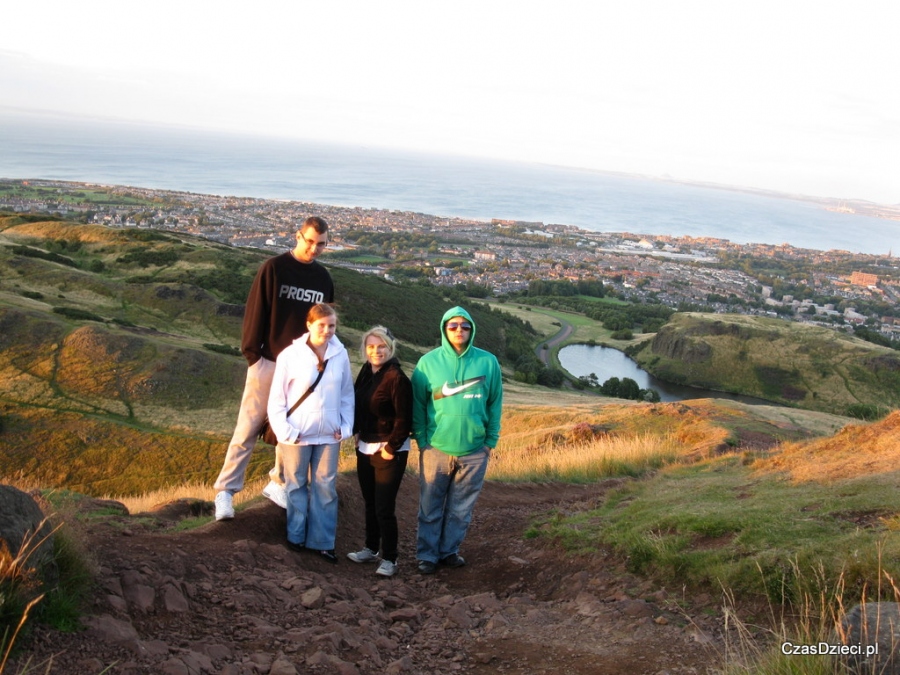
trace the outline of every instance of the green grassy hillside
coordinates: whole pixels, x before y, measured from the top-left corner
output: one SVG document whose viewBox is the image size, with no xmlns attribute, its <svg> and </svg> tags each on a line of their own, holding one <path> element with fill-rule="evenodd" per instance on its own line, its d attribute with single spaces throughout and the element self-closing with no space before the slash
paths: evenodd
<svg viewBox="0 0 900 675">
<path fill-rule="evenodd" d="M 121 229 L 21 216 L 0 218 L 0 476 L 25 475 L 46 486 L 63 486 L 93 494 L 134 494 L 185 480 L 212 480 L 218 470 L 236 416 L 246 370 L 244 359 L 238 355 L 244 301 L 257 268 L 270 253 L 238 249 L 188 235 L 140 229 Z M 410 369 L 421 353 L 436 344 L 441 315 L 460 300 L 426 285 L 399 285 L 339 268 L 332 268 L 341 320 L 339 334 L 354 356 L 359 330 L 379 322 L 388 325 L 404 345 L 401 355 Z M 473 303 L 471 311 L 478 325 L 477 344 L 495 352 L 507 365 L 533 346 L 524 322 Z M 255 453 L 249 476 L 263 475 L 272 460 L 266 453 Z"/>
<path fill-rule="evenodd" d="M 786 405 L 840 414 L 858 415 L 867 411 L 886 411 L 900 406 L 900 354 L 893 350 L 875 345 L 838 331 L 775 319 L 737 315 L 677 314 L 649 341 L 644 343 L 634 356 L 640 365 L 659 378 L 669 381 L 754 396 Z"/>
</svg>

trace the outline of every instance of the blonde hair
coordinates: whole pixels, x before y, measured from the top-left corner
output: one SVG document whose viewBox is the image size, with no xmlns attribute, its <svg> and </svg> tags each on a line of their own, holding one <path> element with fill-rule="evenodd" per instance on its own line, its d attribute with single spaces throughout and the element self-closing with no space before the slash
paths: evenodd
<svg viewBox="0 0 900 675">
<path fill-rule="evenodd" d="M 392 358 L 396 353 L 397 342 L 390 330 L 383 326 L 379 325 L 369 328 L 362 336 L 360 346 L 360 352 L 364 361 L 367 361 L 366 348 L 366 342 L 369 337 L 375 337 L 383 341 L 388 348 L 388 359 Z"/>
</svg>

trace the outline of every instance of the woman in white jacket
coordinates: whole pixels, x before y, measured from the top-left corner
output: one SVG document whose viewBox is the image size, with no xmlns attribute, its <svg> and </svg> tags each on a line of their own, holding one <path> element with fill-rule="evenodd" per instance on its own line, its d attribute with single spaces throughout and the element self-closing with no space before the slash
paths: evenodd
<svg viewBox="0 0 900 675">
<path fill-rule="evenodd" d="M 336 564 L 335 545 L 338 510 L 336 479 L 341 439 L 351 437 L 354 417 L 354 391 L 347 351 L 335 335 L 337 316 L 331 305 L 321 303 L 312 307 L 307 316 L 307 332 L 278 354 L 267 410 L 271 427 L 277 438 L 279 450 L 283 456 L 287 503 L 287 539 L 289 548 L 298 551 L 308 549 Z"/>
</svg>

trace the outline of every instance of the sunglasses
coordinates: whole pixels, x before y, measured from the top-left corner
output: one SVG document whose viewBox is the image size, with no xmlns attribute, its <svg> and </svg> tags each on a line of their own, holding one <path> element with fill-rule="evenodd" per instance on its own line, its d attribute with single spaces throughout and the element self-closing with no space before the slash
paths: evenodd
<svg viewBox="0 0 900 675">
<path fill-rule="evenodd" d="M 471 324 L 467 323 L 450 322 L 446 324 L 446 329 L 452 331 L 461 330 L 466 331 L 470 331 L 472 327 Z"/>
</svg>

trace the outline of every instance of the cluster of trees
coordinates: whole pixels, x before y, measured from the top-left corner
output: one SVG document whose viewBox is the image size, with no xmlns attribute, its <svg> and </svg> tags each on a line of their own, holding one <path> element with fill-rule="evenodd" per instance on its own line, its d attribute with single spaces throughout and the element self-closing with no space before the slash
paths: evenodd
<svg viewBox="0 0 900 675">
<path fill-rule="evenodd" d="M 600 279 L 585 279 L 574 282 L 567 280 L 531 280 L 527 292 L 528 297 L 541 297 L 545 296 L 558 297 L 586 296 L 600 298 L 605 297 L 605 287 Z"/>
<path fill-rule="evenodd" d="M 639 328 L 645 333 L 657 332 L 661 326 L 665 324 L 674 312 L 673 308 L 660 304 L 648 304 L 608 305 L 604 304 L 591 307 L 584 313 L 588 317 L 602 322 L 604 328 L 613 331 L 620 331 Z"/>
<path fill-rule="evenodd" d="M 597 390 L 601 395 L 629 400 L 645 401 L 655 403 L 660 401 L 659 392 L 653 389 L 642 389 L 635 380 L 626 377 L 624 378 L 612 377 L 600 384 L 595 373 L 588 374 L 590 375 L 578 377 L 579 384 L 584 388 Z"/>
<path fill-rule="evenodd" d="M 352 242 L 362 249 L 381 254 L 407 252 L 415 250 L 425 250 L 435 254 L 441 244 L 470 245 L 468 241 L 443 237 L 437 238 L 431 233 L 421 234 L 414 232 L 377 232 L 353 229 L 348 231 L 343 235 L 345 240 Z"/>
<path fill-rule="evenodd" d="M 532 354 L 523 354 L 515 363 L 514 370 L 514 380 L 530 384 L 537 384 L 548 387 L 555 388 L 560 388 L 567 379 L 565 373 L 561 370 L 557 368 L 548 367 Z"/>
<path fill-rule="evenodd" d="M 863 326 L 856 326 L 854 329 L 854 334 L 855 336 L 872 343 L 891 348 L 896 350 L 900 350 L 900 341 L 895 340 Z"/>
<path fill-rule="evenodd" d="M 41 259 L 71 267 L 78 268 L 79 266 L 74 260 L 66 256 L 53 252 L 28 246 L 18 245 L 9 247 L 12 253 L 16 255 Z"/>
<path fill-rule="evenodd" d="M 626 331 L 640 330 L 645 333 L 657 332 L 669 319 L 675 310 L 663 304 L 648 303 L 599 302 L 583 295 L 569 296 L 531 296 L 530 291 L 527 297 L 516 299 L 521 303 L 583 314 L 587 317 L 601 322 L 605 329 L 624 335 Z M 613 336 L 619 339 L 630 339 L 623 337 Z"/>
<path fill-rule="evenodd" d="M 534 233 L 529 233 L 527 227 L 522 225 L 512 225 L 514 226 L 494 227 L 491 233 L 495 236 L 514 240 L 520 246 L 525 246 L 533 248 L 549 248 L 550 245 L 545 235 Z"/>
<path fill-rule="evenodd" d="M 212 269 L 192 269 L 185 272 L 183 276 L 184 282 L 198 286 L 214 294 L 225 303 L 244 305 L 256 271 L 243 265 L 229 266 L 227 260 L 217 261 L 216 267 Z"/>
</svg>

